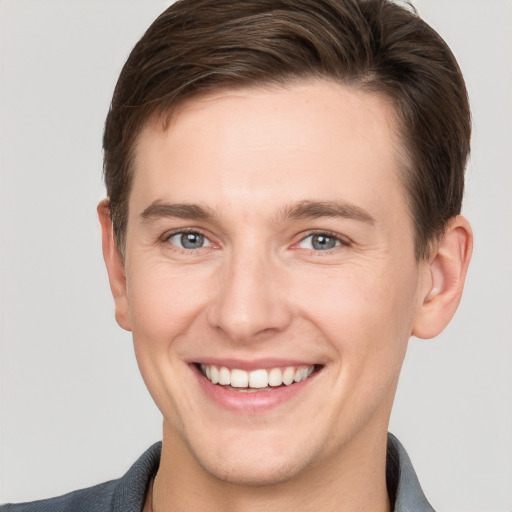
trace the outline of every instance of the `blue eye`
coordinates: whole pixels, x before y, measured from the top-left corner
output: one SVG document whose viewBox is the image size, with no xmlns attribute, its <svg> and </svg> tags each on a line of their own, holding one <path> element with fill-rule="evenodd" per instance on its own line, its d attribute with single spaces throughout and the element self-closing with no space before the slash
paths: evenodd
<svg viewBox="0 0 512 512">
<path fill-rule="evenodd" d="M 320 233 L 318 234 L 313 234 L 305 238 L 301 241 L 299 245 L 303 248 L 308 249 L 312 249 L 316 251 L 322 251 L 331 250 L 341 245 L 341 241 L 337 237 L 324 233 Z"/>
<path fill-rule="evenodd" d="M 171 236 L 167 239 L 171 244 L 184 249 L 191 250 L 203 248 L 211 245 L 210 241 L 206 237 L 200 233 L 196 232 L 180 232 Z"/>
</svg>

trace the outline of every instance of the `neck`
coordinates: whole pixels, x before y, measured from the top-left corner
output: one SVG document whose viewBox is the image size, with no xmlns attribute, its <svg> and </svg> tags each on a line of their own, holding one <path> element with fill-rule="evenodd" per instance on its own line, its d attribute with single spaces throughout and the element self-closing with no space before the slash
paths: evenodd
<svg viewBox="0 0 512 512">
<path fill-rule="evenodd" d="M 178 434 L 165 424 L 160 466 L 147 502 L 152 502 L 153 512 L 253 512 L 271 510 L 279 510 L 285 512 L 311 512 L 321 510 L 341 510 L 348 512 L 367 510 L 378 512 L 390 512 L 385 475 L 386 453 L 386 433 L 369 438 L 354 439 L 343 449 L 343 453 L 337 453 L 296 475 L 288 480 L 269 485 L 244 485 L 221 480 L 203 469 Z"/>
</svg>

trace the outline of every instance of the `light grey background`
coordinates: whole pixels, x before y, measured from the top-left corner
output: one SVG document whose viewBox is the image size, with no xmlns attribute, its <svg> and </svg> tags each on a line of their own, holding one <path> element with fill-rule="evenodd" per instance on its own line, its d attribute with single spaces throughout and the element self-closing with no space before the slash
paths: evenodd
<svg viewBox="0 0 512 512">
<path fill-rule="evenodd" d="M 101 179 L 101 140 L 103 124 L 115 81 L 128 52 L 155 16 L 171 2 L 160 0 L 0 0 L 0 87 L 1 289 L 0 502 L 48 497 L 120 476 L 148 445 L 160 438 L 161 419 L 138 374 L 129 335 L 117 327 L 100 248 L 100 234 L 94 208 L 104 194 Z M 433 341 L 411 340 L 390 428 L 407 447 L 426 493 L 436 509 L 451 512 L 510 512 L 512 508 L 512 176 L 512 3 L 508 0 L 419 0 L 414 4 L 452 47 L 466 77 L 472 103 L 474 123 L 473 154 L 468 171 L 465 213 L 473 224 L 476 244 L 464 298 L 454 321 L 442 336 Z"/>
</svg>

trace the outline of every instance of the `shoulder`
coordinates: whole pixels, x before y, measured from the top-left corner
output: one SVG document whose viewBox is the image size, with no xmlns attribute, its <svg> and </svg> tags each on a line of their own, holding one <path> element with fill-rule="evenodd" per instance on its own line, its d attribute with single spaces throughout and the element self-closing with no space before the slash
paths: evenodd
<svg viewBox="0 0 512 512">
<path fill-rule="evenodd" d="M 30 502 L 15 504 L 8 504 L 0 506 L 0 512 L 83 512 L 81 511 L 100 512 L 112 510 L 112 499 L 119 480 L 115 480 L 84 489 L 75 491 L 58 497 Z"/>
<path fill-rule="evenodd" d="M 139 512 L 142 508 L 149 485 L 159 466 L 161 447 L 161 443 L 155 443 L 141 456 L 122 478 L 72 492 L 58 497 L 25 503 L 13 504 L 7 504 L 0 506 L 0 512 Z"/>
</svg>

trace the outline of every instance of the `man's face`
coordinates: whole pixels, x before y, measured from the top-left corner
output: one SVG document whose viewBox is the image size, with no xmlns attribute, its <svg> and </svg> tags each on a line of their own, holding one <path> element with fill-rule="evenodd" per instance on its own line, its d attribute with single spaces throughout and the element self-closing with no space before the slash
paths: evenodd
<svg viewBox="0 0 512 512">
<path fill-rule="evenodd" d="M 138 140 L 134 181 L 130 198 L 125 262 L 126 298 L 117 305 L 122 325 L 133 332 L 136 355 L 147 386 L 164 417 L 164 433 L 182 445 L 209 473 L 233 482 L 268 483 L 286 480 L 317 465 L 345 459 L 355 446 L 368 446 L 383 441 L 404 353 L 425 288 L 425 265 L 415 263 L 412 225 L 400 179 L 397 136 L 391 106 L 380 97 L 354 91 L 337 84 L 319 81 L 301 83 L 285 88 L 229 91 L 188 102 L 174 115 L 167 131 L 157 121 L 146 126 Z"/>
</svg>

